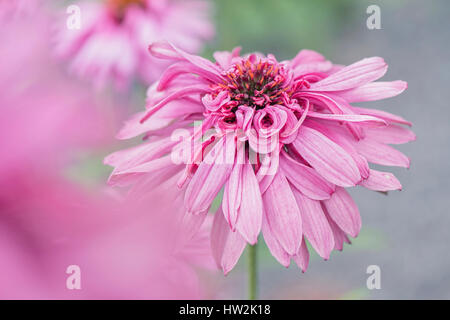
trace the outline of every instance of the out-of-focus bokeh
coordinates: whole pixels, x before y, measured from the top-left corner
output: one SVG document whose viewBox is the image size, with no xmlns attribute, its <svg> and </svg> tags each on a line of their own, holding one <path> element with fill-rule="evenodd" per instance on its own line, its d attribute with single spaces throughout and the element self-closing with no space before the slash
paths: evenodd
<svg viewBox="0 0 450 320">
<path fill-rule="evenodd" d="M 112 86 L 93 88 L 92 83 L 69 72 L 68 63 L 55 55 L 55 28 L 64 28 L 65 7 L 78 1 L 11 1 L 20 4 L 18 11 L 0 1 L 1 68 L 0 73 L 0 235 L 0 298 L 211 298 L 234 299 L 246 298 L 246 255 L 226 278 L 210 262 L 206 230 L 180 249 L 175 242 L 176 226 L 164 216 L 165 204 L 174 201 L 165 189 L 137 204 L 123 203 L 124 193 L 105 186 L 110 169 L 101 163 L 105 155 L 126 145 L 114 137 L 124 119 L 145 105 L 145 85 L 135 81 L 128 92 L 118 91 Z M 450 137 L 450 92 L 447 88 L 450 81 L 450 23 L 448 18 L 450 3 L 446 0 L 423 1 L 417 0 L 345 0 L 337 1 L 315 0 L 216 0 L 211 2 L 216 36 L 206 43 L 202 55 L 210 59 L 214 51 L 241 46 L 244 52 L 257 51 L 275 54 L 280 60 L 290 58 L 303 48 L 319 51 L 336 64 L 349 64 L 365 57 L 382 56 L 390 66 L 385 80 L 407 80 L 409 89 L 398 97 L 364 105 L 398 114 L 413 122 L 418 141 L 398 147 L 412 159 L 411 169 L 391 169 L 403 184 L 403 190 L 386 195 L 361 189 L 351 190 L 362 216 L 363 226 L 360 235 L 341 252 L 333 253 L 328 262 L 313 254 L 307 273 L 302 274 L 297 268 L 283 269 L 263 245 L 258 247 L 260 299 L 450 299 L 450 231 L 449 199 L 450 185 L 449 145 Z M 82 290 L 68 290 L 66 267 L 78 264 L 82 271 Z M 371 30 L 366 26 L 368 6 L 375 4 L 381 9 L 381 30 Z M 368 290 L 366 268 L 375 264 L 381 269 L 381 289 Z M 154 225 L 163 226 L 164 233 Z"/>
</svg>

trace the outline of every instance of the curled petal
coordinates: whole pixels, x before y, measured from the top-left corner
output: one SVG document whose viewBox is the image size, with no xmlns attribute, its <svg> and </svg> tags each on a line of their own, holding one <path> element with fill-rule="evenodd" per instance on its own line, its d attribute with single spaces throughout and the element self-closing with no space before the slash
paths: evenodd
<svg viewBox="0 0 450 320">
<path fill-rule="evenodd" d="M 149 46 L 149 51 L 154 57 L 162 59 L 186 61 L 203 70 L 203 75 L 207 74 L 207 76 L 216 81 L 220 82 L 224 79 L 221 75 L 221 70 L 215 64 L 208 60 L 198 56 L 189 54 L 178 48 L 166 41 L 159 42 L 155 42 Z"/>
</svg>

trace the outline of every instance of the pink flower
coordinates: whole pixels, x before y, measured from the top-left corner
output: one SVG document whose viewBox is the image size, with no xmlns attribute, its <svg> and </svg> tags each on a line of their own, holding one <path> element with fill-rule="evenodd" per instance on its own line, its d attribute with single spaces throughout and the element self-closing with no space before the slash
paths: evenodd
<svg viewBox="0 0 450 320">
<path fill-rule="evenodd" d="M 353 102 L 378 100 L 398 95 L 408 87 L 404 81 L 374 82 L 385 74 L 387 66 L 383 59 L 378 57 L 367 58 L 347 66 L 334 65 L 317 52 L 302 49 L 293 60 L 280 62 L 272 55 L 251 54 L 241 58 L 238 48 L 231 52 L 215 52 L 215 63 L 187 53 L 166 42 L 160 42 L 149 46 L 153 56 L 175 62 L 148 91 L 147 109 L 127 122 L 119 134 L 118 138 L 127 139 L 145 133 L 146 142 L 134 149 L 120 151 L 108 157 L 105 162 L 115 167 L 109 181 L 113 185 L 132 185 L 143 192 L 169 178 L 176 180 L 184 196 L 185 210 L 191 214 L 193 220 L 205 215 L 222 187 L 224 192 L 221 208 L 215 215 L 211 242 L 217 263 L 227 273 L 234 267 L 247 243 L 255 244 L 261 231 L 273 256 L 283 265 L 289 267 L 291 257 L 304 272 L 307 268 L 309 255 L 305 242 L 306 238 L 321 257 L 328 259 L 332 250 L 342 250 L 344 242 L 350 243 L 349 237 L 357 237 L 361 227 L 361 219 L 357 206 L 345 189 L 358 185 L 381 192 L 402 189 L 399 181 L 390 173 L 370 169 L 368 163 L 392 166 L 409 167 L 409 158 L 387 144 L 399 144 L 414 140 L 416 136 L 402 125 L 412 125 L 402 118 L 383 111 L 352 106 Z M 181 153 L 185 164 L 172 163 L 177 153 Z M 200 129 L 188 125 L 194 120 L 203 120 Z M 181 129 L 185 139 L 179 142 L 180 130 L 171 138 L 172 129 Z"/>
<path fill-rule="evenodd" d="M 19 197 L 8 203 L 0 201 L 0 279 L 1 283 L 0 298 L 5 299 L 193 299 L 206 298 L 207 287 L 199 278 L 199 269 L 204 273 L 215 266 L 207 239 L 210 229 L 207 224 L 189 240 L 181 242 L 174 235 L 182 235 L 183 231 L 178 226 L 177 213 L 163 202 L 171 200 L 172 193 L 165 196 L 154 192 L 138 203 L 125 201 L 114 195 L 109 195 L 97 189 L 88 192 L 79 186 L 60 177 L 52 177 L 46 173 L 30 177 L 27 188 L 22 188 Z M 71 264 L 81 267 L 81 280 L 82 290 L 67 290 L 66 285 L 66 270 Z M 148 208 L 152 208 L 154 215 L 147 215 Z M 15 188 L 17 183 L 10 186 Z"/>
<path fill-rule="evenodd" d="M 81 26 L 79 30 L 66 28 L 66 20 L 70 15 L 64 15 L 64 20 L 59 23 L 56 42 L 58 55 L 71 59 L 71 70 L 78 75 L 93 79 L 97 85 L 101 86 L 111 80 L 120 88 L 126 87 L 137 75 L 148 83 L 157 79 L 168 64 L 148 56 L 147 47 L 151 42 L 166 39 L 172 41 L 186 50 L 195 52 L 199 50 L 205 40 L 211 38 L 213 34 L 213 27 L 209 20 L 208 12 L 209 8 L 208 4 L 202 0 L 179 1 L 175 0 L 104 0 L 100 2 L 84 1 L 78 4 L 81 16 Z"/>
</svg>

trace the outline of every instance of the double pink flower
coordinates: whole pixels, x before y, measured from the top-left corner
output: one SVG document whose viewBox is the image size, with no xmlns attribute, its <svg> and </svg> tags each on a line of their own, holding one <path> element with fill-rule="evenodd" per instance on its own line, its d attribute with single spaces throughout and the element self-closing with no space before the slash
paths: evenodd
<svg viewBox="0 0 450 320">
<path fill-rule="evenodd" d="M 172 188 L 177 183 L 184 201 L 185 225 L 193 233 L 200 227 L 219 191 L 224 190 L 222 204 L 214 219 L 211 242 L 217 263 L 227 273 L 233 268 L 247 244 L 255 244 L 261 231 L 273 256 L 287 268 L 292 258 L 304 272 L 308 266 L 309 254 L 305 242 L 305 237 L 322 258 L 328 259 L 333 249 L 342 250 L 344 242 L 358 235 L 361 227 L 361 218 L 357 207 L 345 188 L 358 185 L 377 191 L 401 190 L 401 185 L 391 173 L 370 169 L 368 163 L 392 166 L 409 167 L 409 158 L 388 145 L 405 143 L 415 139 L 415 135 L 402 125 L 411 125 L 402 118 L 383 111 L 356 107 L 350 103 L 383 99 L 400 94 L 407 86 L 404 81 L 374 82 L 385 74 L 388 65 L 379 57 L 366 58 L 348 66 L 335 65 L 314 51 L 302 50 L 292 60 L 279 62 L 271 55 L 252 54 L 241 57 L 238 49 L 228 52 L 215 52 L 215 63 L 197 56 L 189 54 L 166 42 L 152 44 L 149 50 L 154 57 L 170 61 L 172 64 L 148 91 L 147 109 L 128 121 L 118 135 L 119 139 L 127 139 L 143 134 L 146 142 L 134 148 L 117 152 L 106 158 L 105 162 L 115 167 L 109 181 L 114 185 L 133 185 L 133 190 L 143 192 L 155 187 Z M 193 152 L 188 152 L 184 163 L 174 163 L 171 153 L 179 151 L 186 142 L 173 139 L 171 135 L 176 128 L 188 133 L 187 140 L 193 147 Z M 203 121 L 200 130 L 190 125 L 193 121 Z"/>
</svg>

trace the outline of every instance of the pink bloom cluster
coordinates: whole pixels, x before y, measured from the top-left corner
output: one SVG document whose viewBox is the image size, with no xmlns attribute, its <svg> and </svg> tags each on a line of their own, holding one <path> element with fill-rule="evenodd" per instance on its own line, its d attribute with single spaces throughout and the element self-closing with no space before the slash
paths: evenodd
<svg viewBox="0 0 450 320">
<path fill-rule="evenodd" d="M 348 66 L 335 65 L 314 51 L 302 50 L 292 60 L 279 62 L 271 55 L 252 54 L 241 57 L 237 48 L 231 52 L 215 52 L 215 63 L 197 56 L 189 54 L 166 42 L 159 42 L 150 46 L 150 52 L 155 57 L 174 62 L 148 91 L 147 109 L 128 121 L 117 136 L 123 140 L 145 133 L 145 143 L 129 150 L 118 151 L 106 158 L 105 162 L 115 167 L 109 181 L 113 185 L 132 185 L 143 192 L 168 180 L 176 181 L 183 197 L 187 224 L 193 230 L 201 224 L 219 191 L 224 190 L 222 205 L 214 218 L 211 241 L 217 263 L 227 273 L 233 268 L 247 244 L 255 244 L 261 231 L 272 254 L 281 264 L 288 267 L 292 258 L 304 272 L 308 266 L 309 256 L 305 237 L 321 257 L 328 259 L 332 250 L 342 250 L 344 242 L 358 235 L 361 227 L 361 218 L 357 207 L 345 188 L 359 185 L 372 190 L 385 191 L 402 189 L 399 181 L 390 173 L 371 169 L 368 163 L 392 166 L 409 167 L 409 159 L 389 145 L 405 143 L 415 139 L 415 135 L 402 125 L 411 125 L 407 120 L 387 112 L 352 106 L 354 102 L 379 100 L 400 94 L 407 86 L 404 81 L 374 82 L 385 74 L 388 65 L 379 57 L 366 58 Z M 173 130 L 182 128 L 188 133 L 186 140 L 201 146 L 189 154 L 185 164 L 174 164 L 171 153 L 177 152 L 186 141 L 178 141 L 170 136 Z M 202 120 L 201 130 L 197 130 L 189 124 L 196 120 Z"/>
<path fill-rule="evenodd" d="M 93 79 L 98 86 L 102 86 L 108 81 L 112 79 L 118 88 L 125 88 L 137 76 L 149 83 L 158 78 L 167 64 L 149 57 L 147 53 L 148 44 L 154 41 L 166 39 L 189 51 L 196 52 L 202 47 L 204 40 L 211 38 L 214 32 L 213 26 L 209 20 L 209 8 L 208 3 L 202 0 L 104 0 L 100 1 L 83 1 L 76 4 L 80 9 L 81 24 L 80 29 L 66 27 L 66 19 L 72 19 L 68 15 L 64 15 L 64 20 L 59 23 L 56 41 L 56 51 L 60 57 L 71 59 L 71 71 L 78 75 Z"/>
</svg>

